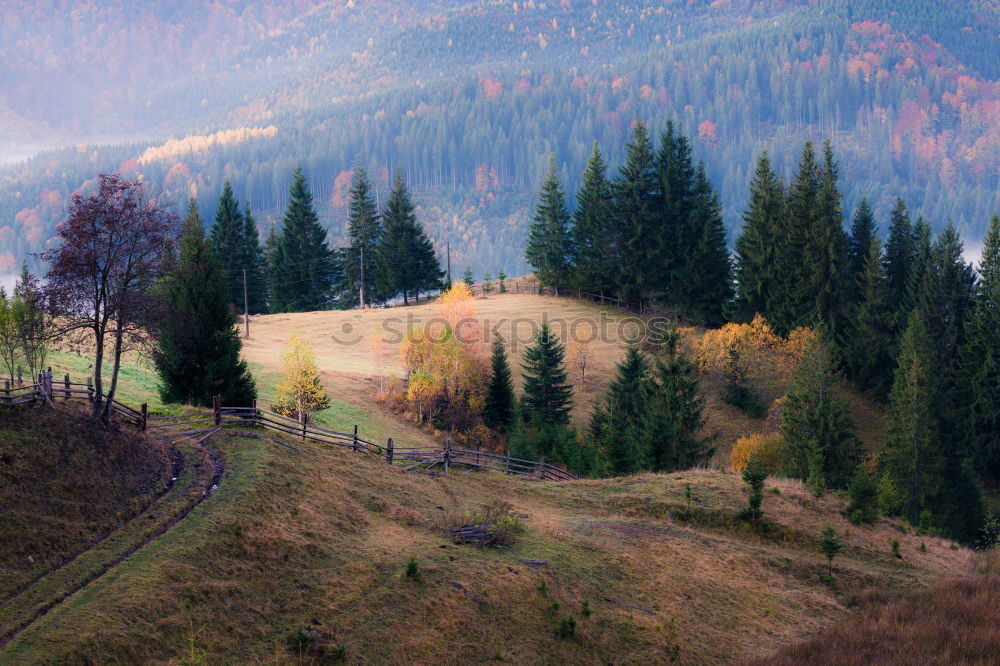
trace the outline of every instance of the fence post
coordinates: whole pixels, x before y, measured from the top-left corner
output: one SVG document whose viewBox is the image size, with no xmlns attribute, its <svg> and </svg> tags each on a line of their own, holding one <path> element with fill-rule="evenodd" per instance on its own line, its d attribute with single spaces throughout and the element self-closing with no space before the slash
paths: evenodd
<svg viewBox="0 0 1000 666">
<path fill-rule="evenodd" d="M 143 403 L 140 405 L 141 423 L 141 430 L 145 432 L 147 429 L 148 411 L 148 407 L 147 403 Z"/>
<path fill-rule="evenodd" d="M 393 440 L 390 436 L 387 441 L 386 454 L 386 461 L 391 465 L 393 462 L 394 449 L 393 446 Z"/>
<path fill-rule="evenodd" d="M 22 369 L 20 365 L 18 365 L 17 368 L 17 386 L 21 386 L 23 384 L 22 375 Z"/>
<path fill-rule="evenodd" d="M 252 426 L 254 427 L 257 425 L 259 413 L 257 407 L 257 400 L 253 398 L 251 407 L 252 406 L 253 411 L 252 414 Z"/>
<path fill-rule="evenodd" d="M 451 453 L 451 438 L 448 438 L 445 443 L 444 458 L 444 465 L 446 476 L 449 474 L 449 468 Z"/>
<path fill-rule="evenodd" d="M 45 373 L 45 386 L 46 396 L 51 400 L 53 396 L 53 377 L 52 368 L 48 367 Z"/>
<path fill-rule="evenodd" d="M 87 376 L 87 382 L 88 402 L 94 402 L 93 376 Z"/>
<path fill-rule="evenodd" d="M 538 471 L 539 481 L 545 481 L 545 464 L 544 459 L 545 461 L 544 455 L 541 455 L 538 465 Z"/>
<path fill-rule="evenodd" d="M 357 453 L 358 447 L 358 426 L 356 423 L 354 426 L 353 441 L 352 450 Z"/>
<path fill-rule="evenodd" d="M 221 396 L 217 395 L 213 397 L 213 403 L 214 421 L 216 427 L 221 427 Z"/>
<path fill-rule="evenodd" d="M 68 400 L 71 398 L 70 387 L 70 376 L 68 372 L 64 376 L 65 399 Z"/>
<path fill-rule="evenodd" d="M 305 442 L 307 432 L 308 416 L 308 412 L 303 412 L 301 417 L 302 433 L 302 438 Z"/>
</svg>

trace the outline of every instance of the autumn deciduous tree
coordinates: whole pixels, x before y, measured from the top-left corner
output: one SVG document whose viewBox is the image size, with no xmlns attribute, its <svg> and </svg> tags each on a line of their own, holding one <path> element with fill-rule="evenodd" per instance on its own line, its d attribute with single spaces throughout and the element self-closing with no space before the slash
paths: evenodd
<svg viewBox="0 0 1000 666">
<path fill-rule="evenodd" d="M 318 371 L 311 345 L 301 337 L 297 331 L 292 331 L 282 356 L 283 368 L 282 378 L 277 387 L 277 398 L 271 409 L 275 412 L 287 416 L 296 416 L 301 422 L 307 413 L 326 409 L 330 404 L 329 399 L 318 377 Z"/>
<path fill-rule="evenodd" d="M 127 180 L 118 175 L 101 175 L 96 194 L 74 194 L 67 219 L 58 226 L 58 247 L 44 252 L 41 257 L 50 264 L 46 289 L 52 308 L 59 317 L 62 335 L 84 334 L 93 338 L 96 399 L 93 406 L 92 418 L 107 421 L 117 386 L 122 353 L 147 341 L 150 304 L 145 294 L 155 279 L 171 229 L 176 228 L 176 216 L 156 200 L 147 198 L 142 182 Z M 109 384 L 104 390 L 104 359 L 109 352 L 112 365 Z"/>
</svg>

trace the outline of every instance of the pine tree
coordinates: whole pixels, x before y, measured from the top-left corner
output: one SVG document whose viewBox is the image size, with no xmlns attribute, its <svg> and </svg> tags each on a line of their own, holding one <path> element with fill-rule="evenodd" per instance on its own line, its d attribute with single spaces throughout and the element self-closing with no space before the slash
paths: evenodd
<svg viewBox="0 0 1000 666">
<path fill-rule="evenodd" d="M 848 495 L 850 500 L 847 512 L 849 520 L 855 524 L 868 524 L 874 522 L 878 517 L 878 487 L 867 467 L 859 464 L 848 489 Z"/>
<path fill-rule="evenodd" d="M 816 197 L 817 211 L 806 244 L 804 258 L 811 279 L 806 296 L 813 306 L 812 322 L 802 320 L 801 324 L 821 324 L 829 340 L 836 345 L 841 346 L 846 338 L 847 301 L 845 295 L 847 268 L 846 264 L 848 239 L 843 229 L 843 212 L 841 206 L 841 195 L 837 187 L 838 167 L 834 160 L 831 144 L 827 139 L 823 147 L 823 163 L 819 178 L 820 188 Z"/>
<path fill-rule="evenodd" d="M 339 288 L 339 302 L 341 307 L 348 308 L 358 306 L 361 302 L 362 275 L 365 306 L 384 299 L 384 295 L 378 292 L 378 249 L 383 230 L 370 182 L 364 168 L 358 167 L 354 172 L 348 208 L 348 223 L 349 245 L 340 251 L 340 261 L 343 275 Z M 395 211 L 404 214 L 403 210 Z"/>
<path fill-rule="evenodd" d="M 782 433 L 792 455 L 792 468 L 799 478 L 807 479 L 812 471 L 821 475 L 813 480 L 828 487 L 845 488 L 852 476 L 858 460 L 860 449 L 846 401 L 839 394 L 840 380 L 836 373 L 831 344 L 817 334 L 804 351 L 799 365 L 794 373 L 781 409 Z"/>
<path fill-rule="evenodd" d="M 267 313 L 269 290 L 266 277 L 267 273 L 267 263 L 264 250 L 261 245 L 259 231 L 248 200 L 245 205 L 243 241 L 244 256 L 243 262 L 246 269 L 247 287 L 247 303 L 251 314 Z M 242 279 L 242 272 L 237 277 Z"/>
<path fill-rule="evenodd" d="M 525 259 L 533 269 L 541 285 L 554 286 L 566 285 L 570 277 L 570 260 L 572 253 L 569 231 L 570 216 L 566 206 L 565 197 L 553 156 L 550 162 L 548 173 L 542 185 L 532 225 L 529 229 L 525 255 Z"/>
<path fill-rule="evenodd" d="M 211 233 L 211 242 L 221 267 L 228 293 L 228 302 L 234 311 L 243 312 L 243 302 L 242 270 L 254 268 L 245 264 L 246 254 L 245 223 L 229 181 L 225 179 Z"/>
<path fill-rule="evenodd" d="M 891 309 L 894 337 L 898 340 L 907 324 L 908 318 L 912 308 L 912 303 L 909 296 L 911 276 L 914 266 L 914 243 L 913 230 L 908 210 L 902 199 L 897 197 L 896 205 L 891 213 L 889 231 L 885 252 L 884 265 L 887 287 L 887 301 Z"/>
<path fill-rule="evenodd" d="M 871 253 L 871 248 L 878 240 L 873 213 L 871 209 L 867 198 L 862 198 L 854 215 L 850 237 L 847 250 L 847 268 L 846 291 L 850 302 L 857 303 L 861 301 L 862 280 L 866 270 L 866 264 Z"/>
<path fill-rule="evenodd" d="M 314 209 L 312 196 L 307 187 L 303 171 L 300 166 L 294 172 L 289 194 L 289 200 L 279 234 L 275 236 L 273 245 L 269 245 L 269 278 L 271 285 L 271 312 L 298 312 L 327 309 L 332 301 L 332 287 L 341 275 L 334 254 L 327 245 L 326 233 L 320 225 Z"/>
<path fill-rule="evenodd" d="M 249 406 L 256 397 L 255 383 L 246 363 L 240 357 L 241 341 L 235 327 L 236 319 L 227 302 L 228 294 L 220 263 L 215 254 L 214 245 L 205 242 L 203 226 L 196 203 L 192 198 L 183 224 L 178 253 L 168 259 L 164 278 L 158 286 L 158 299 L 165 308 L 154 354 L 154 363 L 161 381 L 159 392 L 163 402 L 210 406 L 214 395 L 219 395 L 226 406 Z"/>
<path fill-rule="evenodd" d="M 579 287 L 595 293 L 612 293 L 614 289 L 613 275 L 616 269 L 613 262 L 614 253 L 610 201 L 610 186 L 607 179 L 607 166 L 596 141 L 584 172 L 582 185 L 577 195 L 577 205 L 572 217 L 573 259 L 575 282 Z"/>
<path fill-rule="evenodd" d="M 683 294 L 682 306 L 690 318 L 709 325 L 720 325 L 726 321 L 726 314 L 733 296 L 731 261 L 726 242 L 726 233 L 720 204 L 705 171 L 703 164 L 699 163 L 695 173 L 695 182 L 691 207 L 687 222 L 697 235 L 693 240 L 693 245 L 686 249 L 682 263 L 685 267 L 683 279 L 678 283 L 677 291 Z"/>
<path fill-rule="evenodd" d="M 851 339 L 848 351 L 848 365 L 851 378 L 859 388 L 866 391 L 879 402 L 885 402 L 892 384 L 896 343 L 892 308 L 888 301 L 888 285 L 885 277 L 878 238 L 874 240 L 870 246 L 869 254 L 859 281 L 859 303 L 855 310 Z"/>
<path fill-rule="evenodd" d="M 598 445 L 606 451 L 611 473 L 615 475 L 624 475 L 636 473 L 648 467 L 649 461 L 643 425 L 648 412 L 646 377 L 648 366 L 645 357 L 634 347 L 629 347 L 624 359 L 618 363 L 615 379 L 609 385 L 599 423 L 593 423 L 599 428 Z"/>
<path fill-rule="evenodd" d="M 778 249 L 781 265 L 782 286 L 774 304 L 770 322 L 779 334 L 786 334 L 795 327 L 812 325 L 820 306 L 818 299 L 819 279 L 815 273 L 825 274 L 823 266 L 811 266 L 811 260 L 826 265 L 815 232 L 820 226 L 820 207 L 821 173 L 812 144 L 808 140 L 803 149 L 796 176 L 788 191 L 787 211 L 785 227 L 778 236 Z"/>
<path fill-rule="evenodd" d="M 979 466 L 995 476 L 1000 474 L 1000 217 L 994 215 L 991 220 L 978 270 L 979 281 L 975 297 L 975 309 L 961 357 L 961 403 L 964 407 L 962 415 L 963 432 Z"/>
<path fill-rule="evenodd" d="M 466 285 L 470 287 L 474 286 L 474 280 L 473 273 L 471 267 L 467 266 L 464 271 L 463 276 L 463 281 Z"/>
<path fill-rule="evenodd" d="M 828 574 L 832 576 L 832 563 L 834 558 L 843 549 L 843 543 L 833 526 L 828 524 L 821 532 L 821 539 L 819 549 L 822 554 L 827 557 L 829 568 Z"/>
<path fill-rule="evenodd" d="M 793 258 L 779 255 L 785 209 L 785 195 L 783 186 L 771 167 L 768 155 L 765 151 L 758 160 L 755 175 L 750 187 L 749 203 L 743 214 L 743 232 L 736 242 L 735 274 L 737 283 L 736 315 L 739 320 L 749 322 L 759 313 L 771 320 L 781 293 L 784 282 L 779 272 L 785 261 Z"/>
<path fill-rule="evenodd" d="M 704 412 L 705 400 L 700 394 L 700 385 L 696 366 L 682 355 L 678 348 L 678 335 L 676 330 L 671 330 L 666 337 L 663 353 L 657 356 L 646 380 L 647 414 L 644 418 L 646 447 L 649 453 L 652 470 L 659 472 L 669 472 L 687 469 L 707 461 L 715 451 L 700 434 L 705 424 Z"/>
<path fill-rule="evenodd" d="M 902 508 L 913 524 L 918 524 L 922 512 L 929 507 L 940 489 L 943 456 L 938 445 L 940 429 L 933 403 L 935 399 L 933 352 L 923 317 L 916 309 L 912 314 L 902 339 L 887 415 L 889 434 L 884 452 L 880 460 L 883 470 L 900 494 Z"/>
<path fill-rule="evenodd" d="M 706 181 L 700 184 L 704 191 L 696 192 L 697 178 L 687 137 L 675 129 L 673 121 L 668 120 L 655 159 L 656 182 L 652 194 L 654 201 L 652 221 L 646 231 L 650 243 L 642 248 L 646 253 L 648 288 L 652 293 L 661 294 L 671 303 L 685 307 L 690 304 L 690 281 L 701 268 L 693 254 L 703 237 L 705 223 L 711 215 L 711 185 Z M 698 205 L 703 208 L 694 215 Z"/>
<path fill-rule="evenodd" d="M 661 241 L 662 228 L 656 224 L 656 210 L 659 187 L 654 157 L 646 126 L 638 121 L 633 124 L 632 140 L 626 145 L 626 159 L 611 187 L 614 248 L 614 264 L 617 268 L 615 281 L 617 296 L 628 303 L 638 303 L 644 298 L 656 295 L 656 286 L 663 283 L 663 263 L 658 251 Z"/>
<path fill-rule="evenodd" d="M 491 373 L 486 393 L 483 415 L 485 424 L 492 429 L 505 432 L 513 425 L 515 401 L 510 369 L 503 340 L 498 333 L 492 344 L 491 367 Z"/>
<path fill-rule="evenodd" d="M 397 171 L 393 188 L 382 216 L 384 231 L 379 239 L 377 251 L 378 290 L 383 298 L 390 299 L 402 294 L 405 304 L 409 303 L 409 296 L 419 297 L 420 291 L 427 291 L 440 288 L 443 275 L 432 244 L 417 220 L 409 194 L 402 180 L 401 172 Z"/>
<path fill-rule="evenodd" d="M 552 334 L 547 323 L 543 323 L 534 343 L 525 350 L 523 367 L 524 373 L 524 395 L 522 400 L 524 415 L 530 422 L 538 426 L 543 425 L 564 424 L 568 422 L 573 390 L 567 382 L 567 375 L 564 365 L 564 348 Z"/>
</svg>

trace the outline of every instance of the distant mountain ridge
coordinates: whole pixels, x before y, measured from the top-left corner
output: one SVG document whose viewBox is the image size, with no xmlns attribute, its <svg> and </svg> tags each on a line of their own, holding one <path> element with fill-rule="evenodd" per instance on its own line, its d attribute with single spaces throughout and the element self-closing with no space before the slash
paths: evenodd
<svg viewBox="0 0 1000 666">
<path fill-rule="evenodd" d="M 73 192 L 87 187 L 101 171 L 122 170 L 181 203 L 193 191 L 210 217 L 223 178 L 229 178 L 239 199 L 250 202 L 265 231 L 280 218 L 291 170 L 304 164 L 334 244 L 343 241 L 346 187 L 353 166 L 366 165 L 384 194 L 393 170 L 402 168 L 436 244 L 451 243 L 453 266 L 475 265 L 482 272 L 523 271 L 523 238 L 549 153 L 555 153 L 569 188 L 575 189 L 592 141 L 599 140 L 613 167 L 619 162 L 629 124 L 640 117 L 657 132 L 667 118 L 676 118 L 691 136 L 722 198 L 731 235 L 737 230 L 754 157 L 767 148 L 781 173 L 790 174 L 804 138 L 833 138 L 848 210 L 864 195 L 871 197 L 882 222 L 897 193 L 939 228 L 951 217 L 966 236 L 978 240 L 990 214 L 1000 207 L 1000 14 L 995 1 L 963 2 L 864 0 L 821 2 L 718 0 L 711 2 L 462 2 L 301 2 L 143 3 L 8 3 L 0 11 L 0 75 L 13 82 L 0 92 L 0 117 L 14 119 L 0 130 L 0 148 L 118 134 L 120 141 L 51 151 L 0 171 L 0 275 L 48 244 Z M 171 137 L 195 149 L 177 152 L 163 148 Z M 204 141 L 221 132 L 240 141 Z M 160 159 L 139 159 L 152 148 Z"/>
</svg>

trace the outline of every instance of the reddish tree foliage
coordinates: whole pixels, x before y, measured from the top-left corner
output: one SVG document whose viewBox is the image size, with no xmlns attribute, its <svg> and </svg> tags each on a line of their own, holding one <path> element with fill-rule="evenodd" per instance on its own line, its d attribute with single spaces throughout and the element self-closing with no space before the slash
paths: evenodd
<svg viewBox="0 0 1000 666">
<path fill-rule="evenodd" d="M 58 226 L 59 247 L 43 252 L 42 258 L 50 264 L 46 288 L 50 304 L 60 323 L 60 333 L 65 336 L 80 334 L 92 336 L 95 386 L 99 399 L 94 402 L 93 418 L 106 421 L 110 415 L 111 401 L 115 394 L 122 353 L 145 340 L 149 308 L 146 294 L 154 279 L 171 232 L 176 226 L 176 216 L 156 201 L 146 198 L 142 183 L 125 179 L 118 175 L 101 175 L 96 193 L 90 195 L 74 194 L 67 219 Z M 106 392 L 103 387 L 103 360 L 110 347 L 112 365 L 109 386 Z M 108 402 L 99 398 L 104 392 Z"/>
</svg>

